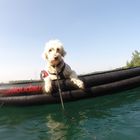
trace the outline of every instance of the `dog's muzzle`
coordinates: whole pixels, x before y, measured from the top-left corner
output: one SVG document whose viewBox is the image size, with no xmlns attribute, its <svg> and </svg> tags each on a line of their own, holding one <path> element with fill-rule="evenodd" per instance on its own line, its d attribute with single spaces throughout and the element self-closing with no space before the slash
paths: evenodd
<svg viewBox="0 0 140 140">
<path fill-rule="evenodd" d="M 55 59 L 53 60 L 58 60 L 59 57 L 57 56 L 53 58 Z"/>
</svg>

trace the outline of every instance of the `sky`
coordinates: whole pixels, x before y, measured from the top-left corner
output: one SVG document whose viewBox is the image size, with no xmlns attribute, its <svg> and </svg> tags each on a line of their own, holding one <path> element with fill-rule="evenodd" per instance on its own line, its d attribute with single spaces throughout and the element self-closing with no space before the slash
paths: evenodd
<svg viewBox="0 0 140 140">
<path fill-rule="evenodd" d="M 125 66 L 126 62 L 130 60 L 132 53 L 136 50 L 140 51 L 140 0 L 0 0 L 0 82 L 15 80 L 20 80 L 39 79 L 40 71 L 45 68 L 46 63 L 41 56 L 46 42 L 52 39 L 58 39 L 62 42 L 67 53 L 65 60 L 78 74 L 82 74 L 113 69 Z"/>
</svg>

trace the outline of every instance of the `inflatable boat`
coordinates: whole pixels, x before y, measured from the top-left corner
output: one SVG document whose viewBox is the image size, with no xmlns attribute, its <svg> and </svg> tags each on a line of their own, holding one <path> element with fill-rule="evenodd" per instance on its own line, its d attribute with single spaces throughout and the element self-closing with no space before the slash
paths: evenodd
<svg viewBox="0 0 140 140">
<path fill-rule="evenodd" d="M 79 75 L 79 78 L 83 81 L 85 85 L 85 89 L 81 90 L 74 86 L 69 79 L 65 79 L 59 80 L 60 85 L 62 92 L 62 97 L 64 102 L 71 101 L 72 101 L 100 96 L 117 93 L 121 91 L 127 90 L 138 87 L 140 86 L 140 67 L 136 67 L 134 68 L 124 69 L 120 69 L 109 71 L 99 72 L 82 75 Z M 4 105 L 27 106 L 35 105 L 48 104 L 59 103 L 60 99 L 58 90 L 57 81 L 53 81 L 53 90 L 51 94 L 48 94 L 44 93 L 44 81 L 42 80 L 28 80 L 26 81 L 21 81 L 5 83 L 1 83 L 0 86 L 0 105 Z"/>
</svg>

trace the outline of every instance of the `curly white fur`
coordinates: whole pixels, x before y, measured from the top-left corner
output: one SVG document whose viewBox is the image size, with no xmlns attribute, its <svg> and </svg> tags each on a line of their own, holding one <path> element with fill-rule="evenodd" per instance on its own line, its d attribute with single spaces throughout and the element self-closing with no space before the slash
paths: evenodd
<svg viewBox="0 0 140 140">
<path fill-rule="evenodd" d="M 50 93 L 52 90 L 52 80 L 56 80 L 57 79 L 56 72 L 57 71 L 58 73 L 62 70 L 64 65 L 65 65 L 65 67 L 63 71 L 63 76 L 64 74 L 65 78 L 70 78 L 71 81 L 77 86 L 81 89 L 84 89 L 84 85 L 83 81 L 80 80 L 77 75 L 75 71 L 71 70 L 70 66 L 64 62 L 63 58 L 66 54 L 66 51 L 65 51 L 62 43 L 58 40 L 50 40 L 50 41 L 46 43 L 45 48 L 43 54 L 43 58 L 47 61 L 47 65 L 46 70 L 48 73 L 50 75 L 44 78 L 45 84 L 45 89 L 46 93 Z"/>
</svg>

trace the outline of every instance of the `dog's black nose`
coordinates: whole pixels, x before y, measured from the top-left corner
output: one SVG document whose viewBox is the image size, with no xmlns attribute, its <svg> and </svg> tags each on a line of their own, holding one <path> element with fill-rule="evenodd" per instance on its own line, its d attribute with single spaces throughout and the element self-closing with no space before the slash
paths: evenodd
<svg viewBox="0 0 140 140">
<path fill-rule="evenodd" d="M 55 57 L 55 60 L 58 60 L 58 57 Z"/>
</svg>

